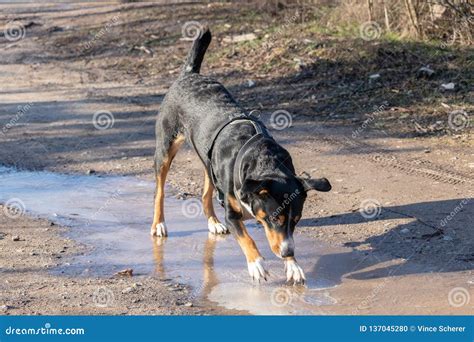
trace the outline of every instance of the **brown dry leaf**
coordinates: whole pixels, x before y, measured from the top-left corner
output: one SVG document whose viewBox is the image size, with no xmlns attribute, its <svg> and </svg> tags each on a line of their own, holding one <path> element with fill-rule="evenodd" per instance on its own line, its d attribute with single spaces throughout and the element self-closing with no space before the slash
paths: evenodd
<svg viewBox="0 0 474 342">
<path fill-rule="evenodd" d="M 125 276 L 132 277 L 133 275 L 133 269 L 126 269 L 121 271 L 120 271 L 116 273 L 116 275 L 121 276 Z"/>
</svg>

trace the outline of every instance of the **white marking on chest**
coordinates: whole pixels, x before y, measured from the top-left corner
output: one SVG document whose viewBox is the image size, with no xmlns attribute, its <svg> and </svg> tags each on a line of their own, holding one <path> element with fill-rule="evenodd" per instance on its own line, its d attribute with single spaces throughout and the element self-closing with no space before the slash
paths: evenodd
<svg viewBox="0 0 474 342">
<path fill-rule="evenodd" d="M 255 218 L 255 217 L 252 212 L 251 207 L 247 204 L 241 201 L 240 202 L 240 203 L 243 209 L 243 220 L 247 220 L 250 219 Z"/>
</svg>

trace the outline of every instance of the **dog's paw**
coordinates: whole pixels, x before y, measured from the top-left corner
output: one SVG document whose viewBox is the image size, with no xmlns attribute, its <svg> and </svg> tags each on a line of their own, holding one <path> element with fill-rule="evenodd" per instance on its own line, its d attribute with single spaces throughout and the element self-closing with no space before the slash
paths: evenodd
<svg viewBox="0 0 474 342">
<path fill-rule="evenodd" d="M 285 260 L 285 270 L 287 278 L 287 282 L 291 282 L 295 284 L 304 284 L 306 280 L 304 273 L 302 269 L 297 263 L 295 259 L 287 259 L 289 260 Z"/>
<path fill-rule="evenodd" d="M 259 257 L 253 262 L 248 262 L 248 269 L 249 273 L 253 280 L 255 280 L 259 283 L 263 278 L 263 280 L 267 280 L 267 276 L 269 275 L 268 271 L 265 269 L 264 265 L 263 258 Z"/>
<path fill-rule="evenodd" d="M 230 232 L 229 231 L 226 226 L 215 219 L 211 217 L 211 218 L 208 219 L 208 227 L 209 231 L 213 234 L 227 234 Z"/>
<path fill-rule="evenodd" d="M 155 224 L 152 225 L 150 233 L 152 236 L 165 237 L 167 236 L 167 231 L 166 224 L 163 222 Z"/>
</svg>

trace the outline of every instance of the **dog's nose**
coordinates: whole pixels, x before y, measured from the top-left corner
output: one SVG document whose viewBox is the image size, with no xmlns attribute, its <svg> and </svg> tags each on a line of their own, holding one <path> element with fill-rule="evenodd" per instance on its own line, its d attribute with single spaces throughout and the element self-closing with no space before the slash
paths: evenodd
<svg viewBox="0 0 474 342">
<path fill-rule="evenodd" d="M 294 255 L 294 244 L 292 240 L 286 240 L 281 244 L 280 249 L 280 254 L 282 258 L 295 256 Z"/>
</svg>

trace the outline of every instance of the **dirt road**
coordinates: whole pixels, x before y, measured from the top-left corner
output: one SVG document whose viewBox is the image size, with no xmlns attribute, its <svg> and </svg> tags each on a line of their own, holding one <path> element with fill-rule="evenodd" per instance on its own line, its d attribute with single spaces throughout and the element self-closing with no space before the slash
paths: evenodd
<svg viewBox="0 0 474 342">
<path fill-rule="evenodd" d="M 347 114 L 351 98 L 337 97 L 319 80 L 297 76 L 282 81 L 276 69 L 263 74 L 252 74 L 245 59 L 216 60 L 218 54 L 210 52 L 204 71 L 219 78 L 248 109 L 258 109 L 274 135 L 290 152 L 298 172 L 330 179 L 334 190 L 310 195 L 298 233 L 330 245 L 349 247 L 352 251 L 343 261 L 353 258 L 362 261 L 349 266 L 338 264 L 338 257 L 321 259 L 322 267 L 336 268 L 341 285 L 330 291 L 337 304 L 323 307 L 324 313 L 472 314 L 474 243 L 474 160 L 472 132 L 469 126 L 450 131 L 442 107 L 449 95 L 439 93 L 439 109 L 434 120 L 448 128 L 431 134 L 407 134 L 407 121 L 393 121 L 390 117 L 420 110 L 420 104 L 407 102 L 405 108 L 391 104 L 389 95 L 378 98 L 379 106 Z M 126 175 L 153 180 L 154 121 L 167 88 L 175 77 L 189 42 L 181 40 L 181 28 L 186 21 L 207 19 L 216 29 L 216 42 L 221 48 L 229 29 L 242 32 L 255 31 L 254 20 L 246 9 L 242 9 L 242 20 L 232 21 L 233 5 L 164 6 L 138 3 L 132 4 L 44 5 L 32 10 L 30 5 L 2 5 L 1 24 L 16 20 L 23 24 L 24 37 L 16 42 L 0 36 L 0 144 L 0 164 L 23 169 L 101 175 Z M 50 222 L 25 215 L 14 219 L 0 214 L 1 310 L 7 314 L 214 314 L 243 312 L 195 301 L 187 296 L 186 286 L 152 276 L 95 278 L 61 276 L 50 272 L 58 265 L 69 262 L 71 256 L 88 252 L 76 242 L 66 238 L 68 228 L 52 226 Z M 202 166 L 190 148 L 186 147 L 178 154 L 168 177 L 169 183 L 186 197 L 200 195 L 202 184 Z M 327 106 L 335 100 L 347 103 L 339 109 L 331 107 L 332 115 L 307 115 L 324 101 L 325 91 L 330 97 Z M 453 305 L 449 295 L 457 288 L 463 288 L 468 300 L 462 305 Z M 282 127 L 271 116 L 278 109 L 284 109 Z M 102 306 L 100 301 L 112 299 L 113 304 Z M 416 295 L 411 293 L 413 284 L 419 287 Z M 459 105 L 444 104 L 454 110 Z M 428 127 L 420 118 L 417 124 Z M 464 97 L 462 90 L 455 97 Z"/>
</svg>

